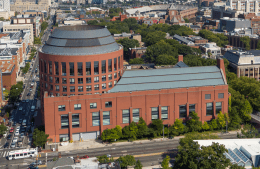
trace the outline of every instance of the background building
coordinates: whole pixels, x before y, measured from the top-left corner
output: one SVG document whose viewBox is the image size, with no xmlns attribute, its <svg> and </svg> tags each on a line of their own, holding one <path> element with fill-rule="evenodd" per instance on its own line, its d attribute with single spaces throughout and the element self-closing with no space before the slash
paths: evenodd
<svg viewBox="0 0 260 169">
<path fill-rule="evenodd" d="M 0 11 L 5 11 L 10 12 L 10 0 L 1 0 L 0 3 Z"/>
<path fill-rule="evenodd" d="M 51 4 L 51 0 L 42 0 L 34 1 L 36 0 L 31 1 L 27 0 L 16 0 L 15 3 L 11 4 L 10 9 L 11 7 L 11 11 L 15 11 L 20 13 L 27 10 L 33 10 L 42 11 L 46 10 L 44 11 L 49 11 L 49 8 Z"/>
<path fill-rule="evenodd" d="M 28 31 L 26 32 L 30 31 L 29 36 L 29 44 L 27 45 L 32 45 L 34 40 L 33 28 L 33 24 L 7 24 L 3 26 L 3 33 L 7 33 L 18 32 L 22 30 L 25 32 Z"/>
</svg>

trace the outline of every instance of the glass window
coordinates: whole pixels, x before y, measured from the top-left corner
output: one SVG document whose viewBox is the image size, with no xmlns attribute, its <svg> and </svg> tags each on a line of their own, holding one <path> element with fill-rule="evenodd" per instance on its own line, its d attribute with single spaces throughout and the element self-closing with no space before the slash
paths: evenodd
<svg viewBox="0 0 260 169">
<path fill-rule="evenodd" d="M 48 84 L 46 82 L 45 84 L 45 89 L 49 88 L 48 87 Z"/>
<path fill-rule="evenodd" d="M 65 105 L 58 105 L 58 111 L 65 111 Z"/>
<path fill-rule="evenodd" d="M 114 58 L 114 71 L 117 70 L 117 58 Z"/>
<path fill-rule="evenodd" d="M 67 92 L 67 86 L 62 86 L 63 88 L 63 92 Z"/>
<path fill-rule="evenodd" d="M 106 89 L 106 83 L 103 83 L 102 85 L 102 89 Z"/>
<path fill-rule="evenodd" d="M 94 61 L 94 74 L 99 74 L 99 62 L 98 61 Z"/>
<path fill-rule="evenodd" d="M 61 62 L 62 68 L 62 76 L 66 76 L 66 62 Z"/>
<path fill-rule="evenodd" d="M 166 106 L 162 107 L 161 108 L 161 119 L 163 120 L 168 119 L 168 107 Z"/>
<path fill-rule="evenodd" d="M 44 73 L 47 73 L 47 65 L 45 59 L 44 62 Z"/>
<path fill-rule="evenodd" d="M 139 114 L 140 110 L 138 109 L 132 109 L 133 117 L 133 121 L 135 122 L 139 122 Z"/>
<path fill-rule="evenodd" d="M 94 90 L 99 90 L 99 85 L 97 84 L 98 85 L 94 85 Z"/>
<path fill-rule="evenodd" d="M 106 73 L 106 60 L 102 60 L 102 73 Z"/>
<path fill-rule="evenodd" d="M 114 73 L 114 77 L 116 80 L 117 76 L 117 73 Z"/>
<path fill-rule="evenodd" d="M 86 83 L 91 83 L 91 77 L 87 77 L 86 79 Z"/>
<path fill-rule="evenodd" d="M 70 84 L 75 84 L 75 79 L 74 78 L 70 78 Z"/>
<path fill-rule="evenodd" d="M 86 86 L 86 91 L 91 91 L 91 85 L 87 85 L 89 86 Z"/>
<path fill-rule="evenodd" d="M 59 77 L 55 77 L 55 83 L 59 83 Z"/>
<path fill-rule="evenodd" d="M 103 75 L 102 77 L 102 81 L 106 81 L 106 75 Z"/>
<path fill-rule="evenodd" d="M 70 76 L 74 76 L 74 62 L 69 62 L 70 70 Z"/>
<path fill-rule="evenodd" d="M 191 114 L 191 112 L 195 112 L 195 104 L 189 104 L 189 117 Z"/>
<path fill-rule="evenodd" d="M 216 114 L 217 114 L 221 113 L 219 112 L 222 111 L 222 102 L 216 102 Z"/>
<path fill-rule="evenodd" d="M 70 92 L 75 92 L 75 86 L 70 86 Z"/>
<path fill-rule="evenodd" d="M 53 90 L 53 85 L 50 85 L 50 90 Z"/>
<path fill-rule="evenodd" d="M 112 74 L 109 74 L 108 77 L 109 80 L 113 79 L 112 78 Z"/>
<path fill-rule="evenodd" d="M 67 84 L 67 79 L 66 78 L 62 78 L 62 84 Z"/>
<path fill-rule="evenodd" d="M 120 77 L 120 70 L 118 73 L 118 77 Z"/>
<path fill-rule="evenodd" d="M 86 75 L 91 75 L 91 62 L 86 62 Z"/>
<path fill-rule="evenodd" d="M 125 109 L 127 110 L 122 110 L 122 122 L 125 123 L 129 123 L 130 119 L 130 113 L 129 109 Z"/>
<path fill-rule="evenodd" d="M 92 125 L 95 126 L 99 126 L 100 124 L 100 113 L 98 112 L 93 112 L 92 115 Z"/>
<path fill-rule="evenodd" d="M 99 82 L 99 77 L 97 76 L 98 77 L 94 77 L 94 82 Z"/>
<path fill-rule="evenodd" d="M 45 81 L 47 81 L 47 75 L 45 75 L 44 78 Z"/>
<path fill-rule="evenodd" d="M 49 61 L 49 74 L 52 75 L 52 61 Z"/>
<path fill-rule="evenodd" d="M 187 116 L 187 112 L 186 105 L 180 105 L 179 108 L 179 118 L 186 118 Z"/>
<path fill-rule="evenodd" d="M 53 81 L 53 77 L 51 76 L 49 76 L 49 82 L 52 83 Z"/>
<path fill-rule="evenodd" d="M 72 128 L 76 128 L 79 127 L 79 114 L 72 114 Z"/>
<path fill-rule="evenodd" d="M 213 115 L 213 103 L 206 103 L 206 115 L 209 116 Z"/>
<path fill-rule="evenodd" d="M 59 91 L 59 85 L 55 85 L 55 90 L 58 91 Z"/>
<path fill-rule="evenodd" d="M 112 72 L 112 59 L 109 59 L 108 62 L 108 71 L 111 72 Z"/>
<path fill-rule="evenodd" d="M 117 81 L 115 79 L 114 83 L 114 87 L 116 85 Z"/>
<path fill-rule="evenodd" d="M 97 108 L 97 103 L 90 103 L 90 108 Z"/>
<path fill-rule="evenodd" d="M 218 93 L 218 98 L 221 99 L 219 98 L 224 98 L 224 93 Z"/>
<path fill-rule="evenodd" d="M 78 78 L 78 84 L 83 84 L 83 78 Z"/>
<path fill-rule="evenodd" d="M 105 107 L 112 107 L 112 101 L 108 101 L 110 102 L 105 102 Z"/>
<path fill-rule="evenodd" d="M 78 76 L 82 76 L 83 74 L 83 63 L 82 62 L 78 62 L 77 64 L 78 68 Z"/>
<path fill-rule="evenodd" d="M 78 92 L 83 92 L 83 86 L 78 86 Z"/>
<path fill-rule="evenodd" d="M 58 62 L 55 62 L 55 75 L 59 75 L 59 66 Z"/>
<path fill-rule="evenodd" d="M 118 58 L 118 69 L 120 69 L 120 55 Z"/>
<path fill-rule="evenodd" d="M 211 99 L 211 94 L 205 94 L 205 99 Z"/>
<path fill-rule="evenodd" d="M 152 120 L 157 119 L 158 119 L 159 116 L 158 107 L 153 107 L 152 106 L 151 111 Z"/>
<path fill-rule="evenodd" d="M 112 86 L 112 82 L 109 82 L 108 85 L 110 89 Z"/>
<path fill-rule="evenodd" d="M 103 111 L 103 125 L 110 125 L 110 111 Z"/>
<path fill-rule="evenodd" d="M 69 128 L 69 120 L 68 115 L 61 115 L 61 129 L 64 129 Z"/>
<path fill-rule="evenodd" d="M 56 96 L 60 96 L 60 94 L 58 93 L 56 93 Z"/>
</svg>

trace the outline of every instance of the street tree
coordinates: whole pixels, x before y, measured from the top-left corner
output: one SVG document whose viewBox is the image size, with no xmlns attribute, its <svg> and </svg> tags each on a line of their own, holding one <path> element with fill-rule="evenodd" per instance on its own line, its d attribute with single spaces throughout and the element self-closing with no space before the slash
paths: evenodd
<svg viewBox="0 0 260 169">
<path fill-rule="evenodd" d="M 151 128 L 154 130 L 156 135 L 159 136 L 161 135 L 163 128 L 163 121 L 160 119 L 156 119 L 154 120 L 153 120 L 151 124 Z"/>
<path fill-rule="evenodd" d="M 137 160 L 135 165 L 134 169 L 142 169 L 143 165 L 141 164 L 140 160 Z"/>
<path fill-rule="evenodd" d="M 141 116 L 137 125 L 138 129 L 137 136 L 138 138 L 142 138 L 146 136 L 147 134 L 148 136 L 148 128 L 146 123 L 142 117 Z"/>
<path fill-rule="evenodd" d="M 210 128 L 210 127 L 207 122 L 204 122 L 202 126 L 202 128 L 204 131 L 208 131 Z"/>
<path fill-rule="evenodd" d="M 49 136 L 47 133 L 46 135 L 44 131 L 41 131 L 36 128 L 35 130 L 34 128 L 33 137 L 33 144 L 35 147 L 40 146 L 40 147 L 44 147 L 44 146 L 47 141 L 47 139 Z"/>
<path fill-rule="evenodd" d="M 170 158 L 167 154 L 166 156 L 163 160 L 161 164 L 162 168 L 165 169 L 170 169 L 169 165 L 170 159 Z"/>
<path fill-rule="evenodd" d="M 127 156 L 121 156 L 116 160 L 119 162 L 120 166 L 122 169 L 126 169 L 128 165 L 129 166 L 132 166 L 136 164 L 136 162 L 134 156 L 130 155 L 125 155 Z"/>
<path fill-rule="evenodd" d="M 225 127 L 226 123 L 224 114 L 220 111 L 217 118 L 218 126 L 218 128 L 224 129 L 222 128 Z"/>
<path fill-rule="evenodd" d="M 7 130 L 7 128 L 4 124 L 3 122 L 0 126 L 0 135 L 6 134 L 5 133 Z"/>
<path fill-rule="evenodd" d="M 187 121 L 187 125 L 186 126 L 190 129 L 188 130 L 192 132 L 195 131 L 200 131 L 202 127 L 202 123 L 199 118 L 197 114 L 198 113 L 192 112 L 191 111 L 190 116 L 192 118 Z"/>
</svg>

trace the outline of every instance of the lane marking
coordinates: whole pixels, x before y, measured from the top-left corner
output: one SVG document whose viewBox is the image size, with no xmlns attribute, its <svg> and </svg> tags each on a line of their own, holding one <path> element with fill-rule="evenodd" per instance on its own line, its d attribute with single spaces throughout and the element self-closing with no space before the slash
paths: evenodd
<svg viewBox="0 0 260 169">
<path fill-rule="evenodd" d="M 5 150 L 3 157 L 5 157 L 6 152 Z"/>
<path fill-rule="evenodd" d="M 127 150 L 123 150 L 125 151 L 120 151 L 123 152 L 127 152 Z"/>
</svg>

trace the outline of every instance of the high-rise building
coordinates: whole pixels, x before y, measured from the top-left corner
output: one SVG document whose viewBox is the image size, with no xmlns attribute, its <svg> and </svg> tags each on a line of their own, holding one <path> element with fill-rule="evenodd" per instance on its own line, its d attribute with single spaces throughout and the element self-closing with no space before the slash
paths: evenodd
<svg viewBox="0 0 260 169">
<path fill-rule="evenodd" d="M 0 3 L 0 11 L 5 11 L 10 12 L 10 0 L 1 0 Z"/>
<path fill-rule="evenodd" d="M 230 0 L 229 3 L 229 7 L 230 5 L 231 9 L 238 11 L 242 11 L 248 13 L 256 13 L 256 14 L 260 12 L 260 3 L 256 0 L 249 0 L 245 1 L 237 0 Z"/>
</svg>

